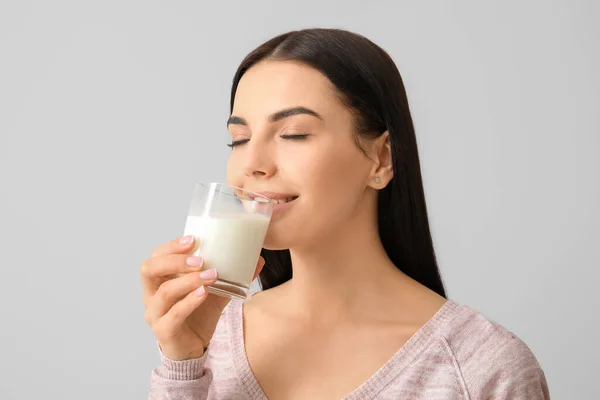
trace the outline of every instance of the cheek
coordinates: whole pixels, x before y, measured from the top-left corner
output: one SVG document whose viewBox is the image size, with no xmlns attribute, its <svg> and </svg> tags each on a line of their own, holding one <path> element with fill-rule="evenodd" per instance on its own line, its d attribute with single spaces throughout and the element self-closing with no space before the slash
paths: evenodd
<svg viewBox="0 0 600 400">
<path fill-rule="evenodd" d="M 229 157 L 227 162 L 226 169 L 226 175 L 227 183 L 234 186 L 242 186 L 243 182 L 242 177 L 243 174 L 239 157 L 237 157 L 232 153 Z"/>
<path fill-rule="evenodd" d="M 331 148 L 314 158 L 304 166 L 304 173 L 306 178 L 310 180 L 312 186 L 318 187 L 322 191 L 319 195 L 336 198 L 351 195 L 359 188 L 364 187 L 364 175 L 369 171 L 364 162 L 362 155 L 354 148 Z"/>
<path fill-rule="evenodd" d="M 302 197 L 302 206 L 295 209 L 295 211 L 270 226 L 265 243 L 265 248 L 274 249 L 285 249 L 313 241 L 317 238 L 323 238 L 353 217 L 363 201 L 366 181 L 370 170 L 370 162 L 358 149 L 351 147 L 354 143 L 345 148 L 337 143 L 320 143 L 313 147 L 288 153 L 280 159 L 279 164 L 283 180 L 299 191 Z"/>
<path fill-rule="evenodd" d="M 298 208 L 286 218 L 270 226 L 265 243 L 265 248 L 274 249 L 283 249 L 313 242 L 333 234 L 337 228 L 350 220 L 360 206 L 364 195 L 364 183 L 361 159 L 354 158 L 349 160 L 344 157 L 330 157 L 314 158 L 309 162 L 294 165 L 295 171 L 294 176 L 302 197 L 303 206 Z"/>
<path fill-rule="evenodd" d="M 351 144 L 345 147 L 336 145 L 328 146 L 323 146 L 313 153 L 302 158 L 303 162 L 298 162 L 293 165 L 294 170 L 288 174 L 298 180 L 299 188 L 304 196 L 309 210 L 312 215 L 321 215 L 315 221 L 331 218 L 335 215 L 346 216 L 354 211 L 358 204 L 363 198 L 366 180 L 369 173 L 369 164 L 363 154 Z"/>
</svg>

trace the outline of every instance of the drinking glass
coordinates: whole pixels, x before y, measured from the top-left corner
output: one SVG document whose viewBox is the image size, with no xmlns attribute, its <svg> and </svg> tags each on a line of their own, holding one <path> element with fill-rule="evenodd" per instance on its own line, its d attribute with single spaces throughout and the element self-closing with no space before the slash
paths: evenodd
<svg viewBox="0 0 600 400">
<path fill-rule="evenodd" d="M 205 269 L 214 268 L 218 273 L 218 279 L 215 284 L 206 287 L 207 292 L 243 301 L 248 298 L 249 290 L 273 211 L 273 201 L 264 196 L 239 188 L 220 183 L 196 183 L 194 189 L 183 235 L 194 235 L 197 242 L 191 254 L 203 257 Z"/>
</svg>

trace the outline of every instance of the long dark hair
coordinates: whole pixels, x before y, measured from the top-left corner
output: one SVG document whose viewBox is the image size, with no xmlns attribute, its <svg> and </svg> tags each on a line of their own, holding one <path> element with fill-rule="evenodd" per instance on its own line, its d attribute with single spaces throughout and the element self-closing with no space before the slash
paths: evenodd
<svg viewBox="0 0 600 400">
<path fill-rule="evenodd" d="M 394 176 L 390 183 L 378 193 L 378 226 L 380 238 L 389 258 L 403 272 L 442 296 L 446 297 L 436 260 L 429 225 L 414 128 L 402 79 L 394 62 L 384 50 L 363 36 L 343 30 L 333 29 L 307 29 L 283 34 L 266 42 L 253 51 L 243 60 L 234 77 L 230 105 L 232 111 L 239 81 L 247 70 L 262 60 L 275 60 L 296 61 L 312 67 L 324 74 L 336 87 L 343 102 L 354 112 L 356 133 L 368 137 L 377 137 L 387 130 L 390 137 Z M 263 250 L 261 254 L 267 263 L 260 274 L 260 281 L 263 289 L 273 288 L 292 278 L 292 265 L 289 250 Z"/>
</svg>

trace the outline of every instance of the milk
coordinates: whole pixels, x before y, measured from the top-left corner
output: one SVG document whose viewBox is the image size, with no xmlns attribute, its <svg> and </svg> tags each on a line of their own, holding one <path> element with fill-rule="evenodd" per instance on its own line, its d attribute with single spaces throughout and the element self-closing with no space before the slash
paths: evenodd
<svg viewBox="0 0 600 400">
<path fill-rule="evenodd" d="M 256 266 L 269 224 L 269 218 L 261 214 L 240 212 L 229 214 L 219 214 L 207 216 L 188 216 L 185 228 L 184 235 L 194 235 L 200 245 L 194 250 L 193 255 L 199 255 L 204 259 L 205 267 L 217 269 L 219 281 L 223 281 L 222 289 L 230 291 L 228 283 L 246 289 L 250 287 Z M 219 282 L 213 286 L 220 287 Z"/>
</svg>

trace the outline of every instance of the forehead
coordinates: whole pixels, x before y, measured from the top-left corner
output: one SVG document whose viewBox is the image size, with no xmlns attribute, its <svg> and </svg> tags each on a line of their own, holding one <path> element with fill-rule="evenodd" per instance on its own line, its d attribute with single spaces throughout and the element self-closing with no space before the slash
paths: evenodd
<svg viewBox="0 0 600 400">
<path fill-rule="evenodd" d="M 311 108 L 325 116 L 329 113 L 337 112 L 342 105 L 337 97 L 335 88 L 329 80 L 323 74 L 311 67 L 298 63 L 286 61 L 263 61 L 249 69 L 242 77 L 237 88 L 234 104 L 233 114 L 249 118 L 255 116 L 263 116 L 284 108 L 302 106 Z"/>
</svg>

